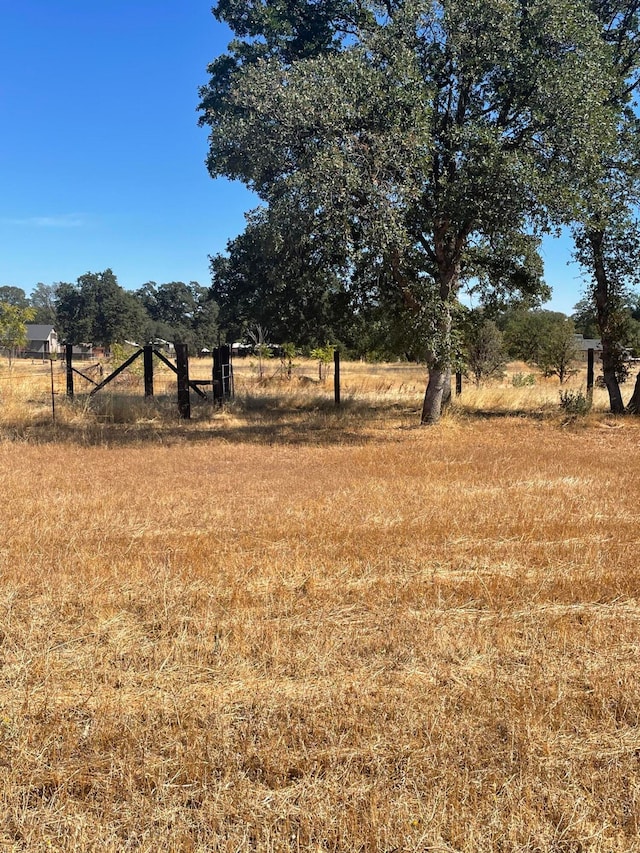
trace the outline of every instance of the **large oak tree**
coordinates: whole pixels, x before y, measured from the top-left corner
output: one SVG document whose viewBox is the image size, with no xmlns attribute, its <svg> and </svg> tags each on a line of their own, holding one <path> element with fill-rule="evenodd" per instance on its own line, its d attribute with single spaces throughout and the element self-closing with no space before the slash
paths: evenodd
<svg viewBox="0 0 640 853">
<path fill-rule="evenodd" d="M 566 216 L 573 199 L 560 182 L 569 167 L 586 169 L 609 138 L 610 110 L 601 95 L 607 61 L 597 17 L 583 0 L 418 0 L 375 2 L 368 0 L 220 0 L 214 11 L 238 36 L 209 68 L 210 81 L 201 91 L 202 123 L 210 126 L 209 173 L 244 181 L 281 220 L 288 216 L 308 222 L 313 233 L 331 233 L 356 270 L 367 264 L 380 270 L 377 295 L 404 312 L 414 334 L 422 336 L 429 373 L 422 422 L 436 422 L 446 395 L 454 352 L 452 322 L 461 286 L 483 260 L 501 259 L 489 280 L 501 291 L 536 289 L 541 279 L 525 274 L 531 247 L 521 236 L 546 221 L 550 206 L 557 217 Z"/>
</svg>

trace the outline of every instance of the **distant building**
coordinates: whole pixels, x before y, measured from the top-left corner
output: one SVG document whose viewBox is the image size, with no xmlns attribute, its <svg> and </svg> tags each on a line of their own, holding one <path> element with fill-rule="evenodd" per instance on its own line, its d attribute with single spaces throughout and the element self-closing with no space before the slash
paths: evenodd
<svg viewBox="0 0 640 853">
<path fill-rule="evenodd" d="M 173 342 L 168 341 L 161 338 L 155 338 L 152 342 L 153 347 L 165 353 L 169 354 L 173 354 L 175 351 L 175 347 Z"/>
<path fill-rule="evenodd" d="M 21 356 L 25 358 L 34 358 L 47 359 L 51 356 L 57 356 L 60 350 L 57 333 L 52 325 L 46 324 L 26 324 L 27 334 L 27 343 L 25 347 L 21 349 Z"/>
<path fill-rule="evenodd" d="M 600 358 L 602 351 L 602 344 L 600 339 L 588 339 L 577 333 L 574 337 L 576 348 L 582 361 L 586 362 L 588 358 L 588 350 L 593 349 L 595 358 Z"/>
</svg>

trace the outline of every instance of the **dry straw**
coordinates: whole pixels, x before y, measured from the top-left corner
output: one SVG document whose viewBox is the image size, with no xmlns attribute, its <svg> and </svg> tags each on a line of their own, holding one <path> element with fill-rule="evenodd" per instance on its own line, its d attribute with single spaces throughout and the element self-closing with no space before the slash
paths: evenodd
<svg viewBox="0 0 640 853">
<path fill-rule="evenodd" d="M 60 422 L 53 429 L 32 387 L 28 402 L 0 375 L 2 523 L 0 550 L 0 843 L 8 851 L 626 851 L 640 849 L 640 689 L 638 677 L 640 495 L 637 480 L 640 426 L 635 419 L 614 420 L 598 412 L 569 424 L 557 412 L 557 386 L 538 385 L 536 403 L 508 405 L 509 385 L 464 394 L 454 414 L 433 430 L 414 428 L 422 390 L 418 370 L 356 367 L 345 375 L 346 406 L 336 414 L 326 388 L 298 381 L 295 392 L 270 383 L 256 388 L 248 364 L 234 405 L 223 411 L 196 408 L 193 423 L 179 422 L 170 397 L 119 424 L 77 399 L 72 406 L 59 397 Z M 485 416 L 476 414 L 472 399 L 486 403 Z"/>
</svg>

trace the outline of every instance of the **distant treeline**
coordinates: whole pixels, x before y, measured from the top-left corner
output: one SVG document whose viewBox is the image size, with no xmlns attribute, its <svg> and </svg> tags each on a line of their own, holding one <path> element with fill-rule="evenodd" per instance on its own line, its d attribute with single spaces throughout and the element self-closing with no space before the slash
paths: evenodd
<svg viewBox="0 0 640 853">
<path fill-rule="evenodd" d="M 35 311 L 33 322 L 54 325 L 60 339 L 108 347 L 115 342 L 132 341 L 140 344 L 157 339 L 188 344 L 190 352 L 198 352 L 224 342 L 243 341 L 249 345 L 257 340 L 256 329 L 268 341 L 277 344 L 287 343 L 306 352 L 327 344 L 338 346 L 346 356 L 371 360 L 425 360 L 420 348 L 389 314 L 380 308 L 355 309 L 329 299 L 300 305 L 268 298 L 264 287 L 256 287 L 254 301 L 248 301 L 248 286 L 235 306 L 230 294 L 220 293 L 219 280 L 209 289 L 195 282 L 147 283 L 134 292 L 122 289 L 111 269 L 98 273 L 86 273 L 74 283 L 37 284 L 29 297 L 20 287 L 0 286 L 0 302 Z M 585 299 L 576 305 L 572 316 L 539 308 L 513 307 L 506 310 L 470 309 L 459 304 L 458 336 L 456 344 L 457 366 L 478 381 L 499 373 L 506 360 L 517 359 L 536 366 L 547 373 L 564 373 L 564 364 L 575 356 L 574 335 L 597 339 L 597 323 L 591 303 Z M 628 304 L 620 328 L 620 346 L 631 355 L 640 355 L 640 296 Z"/>
<path fill-rule="evenodd" d="M 54 325 L 60 339 L 75 342 L 90 342 L 97 346 L 109 347 L 113 343 L 128 340 L 138 343 L 161 339 L 177 343 L 186 343 L 192 353 L 214 346 L 218 340 L 218 305 L 212 297 L 210 289 L 195 282 L 171 282 L 160 284 L 148 282 L 136 291 L 128 291 L 120 286 L 112 270 L 108 269 L 99 273 L 88 273 L 78 278 L 76 283 L 59 282 L 52 284 L 37 283 L 29 297 L 21 288 L 10 286 L 0 287 L 0 302 L 36 310 L 32 322 Z"/>
</svg>

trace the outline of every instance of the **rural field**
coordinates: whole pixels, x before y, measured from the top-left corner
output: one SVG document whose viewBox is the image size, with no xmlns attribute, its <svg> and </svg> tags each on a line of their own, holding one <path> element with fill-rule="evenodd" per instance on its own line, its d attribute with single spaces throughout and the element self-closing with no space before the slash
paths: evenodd
<svg viewBox="0 0 640 853">
<path fill-rule="evenodd" d="M 259 383 L 254 363 L 237 364 L 235 401 L 221 409 L 195 400 L 191 422 L 177 419 L 172 376 L 157 373 L 157 398 L 145 402 L 137 374 L 88 400 L 81 382 L 75 400 L 64 399 L 65 373 L 56 365 L 0 364 L 0 483 L 2 494 L 0 553 L 0 851 L 216 851 L 408 853 L 469 851 L 599 853 L 640 850 L 640 418 L 607 416 L 603 391 L 596 390 L 592 412 L 582 417 L 560 409 L 557 379 L 524 384 L 528 368 L 515 364 L 506 380 L 477 390 L 469 384 L 437 427 L 418 428 L 425 375 L 416 365 L 343 364 L 342 407 L 334 407 L 331 380 L 320 384 L 315 364 L 298 364 L 290 381 L 282 380 L 274 361 Z M 193 362 L 191 376 L 208 377 L 209 364 Z M 568 387 L 579 397 L 584 375 Z"/>
</svg>

